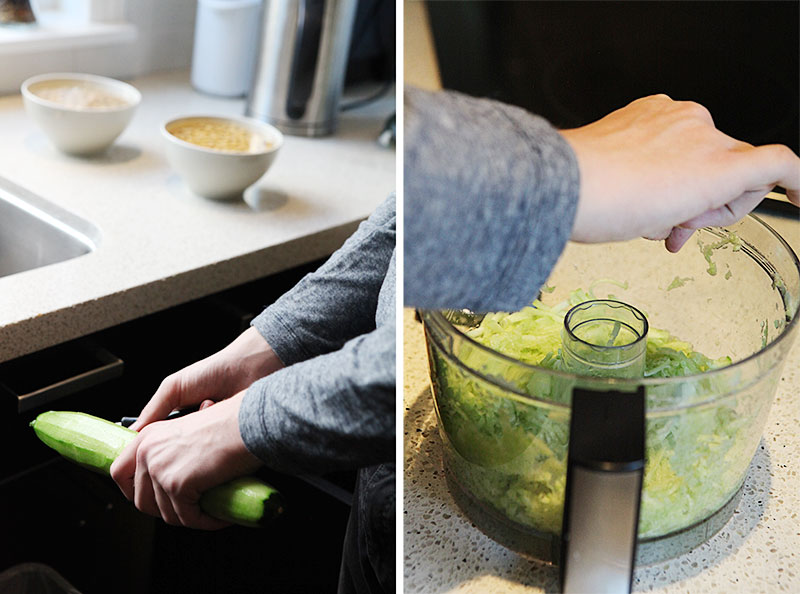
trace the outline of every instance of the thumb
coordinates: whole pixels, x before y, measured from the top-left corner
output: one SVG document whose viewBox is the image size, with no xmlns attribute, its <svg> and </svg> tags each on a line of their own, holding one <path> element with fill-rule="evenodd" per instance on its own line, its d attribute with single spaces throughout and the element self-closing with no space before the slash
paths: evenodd
<svg viewBox="0 0 800 594">
<path fill-rule="evenodd" d="M 181 406 L 181 383 L 173 374 L 163 380 L 156 392 L 142 410 L 136 422 L 132 424 L 130 428 L 134 430 L 139 431 L 150 423 L 164 419 L 174 410 Z"/>
<path fill-rule="evenodd" d="M 694 229 L 690 229 L 679 227 L 674 227 L 666 239 L 665 246 L 667 250 L 673 253 L 677 253 L 689 239 L 694 232 Z"/>
</svg>

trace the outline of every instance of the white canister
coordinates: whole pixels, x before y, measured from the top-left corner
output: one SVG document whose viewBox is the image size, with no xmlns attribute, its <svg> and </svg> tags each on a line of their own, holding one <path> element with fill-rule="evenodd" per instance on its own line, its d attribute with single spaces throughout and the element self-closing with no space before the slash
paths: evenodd
<svg viewBox="0 0 800 594">
<path fill-rule="evenodd" d="M 237 97 L 243 96 L 248 92 L 253 74 L 254 61 L 257 48 L 257 41 L 261 0 L 198 0 L 198 7 L 195 30 L 191 78 L 193 86 L 199 91 L 220 96 Z"/>
</svg>

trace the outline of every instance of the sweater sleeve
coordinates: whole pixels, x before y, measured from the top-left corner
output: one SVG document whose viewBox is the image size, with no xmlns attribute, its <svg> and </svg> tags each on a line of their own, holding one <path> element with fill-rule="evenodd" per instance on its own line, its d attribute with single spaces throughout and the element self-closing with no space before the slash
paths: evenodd
<svg viewBox="0 0 800 594">
<path fill-rule="evenodd" d="M 404 128 L 404 298 L 406 305 L 422 308 L 467 308 L 477 311 L 515 311 L 532 302 L 560 255 L 572 231 L 578 197 L 579 179 L 577 160 L 565 139 L 546 121 L 519 108 L 449 92 L 432 93 L 408 88 L 405 93 Z"/>
<path fill-rule="evenodd" d="M 257 381 L 247 390 L 239 412 L 239 428 L 246 447 L 269 467 L 282 472 L 316 474 L 342 469 L 352 469 L 394 460 L 395 432 L 395 323 L 389 321 L 371 332 L 350 340 L 339 350 L 292 365 Z"/>
<path fill-rule="evenodd" d="M 381 316 L 383 307 L 379 297 L 395 247 L 395 197 L 391 194 L 329 260 L 313 273 L 308 275 L 253 320 L 252 324 L 266 340 L 284 364 L 288 365 L 340 349 L 349 339 L 376 329 L 376 316 Z"/>
</svg>

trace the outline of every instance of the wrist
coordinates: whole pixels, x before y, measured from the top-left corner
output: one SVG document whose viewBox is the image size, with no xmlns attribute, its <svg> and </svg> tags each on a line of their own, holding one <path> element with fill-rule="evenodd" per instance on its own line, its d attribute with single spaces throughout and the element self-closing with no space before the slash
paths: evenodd
<svg viewBox="0 0 800 594">
<path fill-rule="evenodd" d="M 231 457 L 230 461 L 237 469 L 237 474 L 252 472 L 263 464 L 247 447 L 244 441 L 239 424 L 239 411 L 246 391 L 242 391 L 237 394 L 226 401 L 224 404 L 230 407 L 230 411 L 226 416 L 228 420 L 228 452 Z"/>
<path fill-rule="evenodd" d="M 220 353 L 227 361 L 232 370 L 242 379 L 243 388 L 249 385 L 255 381 L 284 367 L 283 363 L 269 344 L 253 326 L 241 334 Z"/>
<path fill-rule="evenodd" d="M 574 155 L 578 168 L 578 177 L 579 181 L 577 202 L 572 232 L 570 238 L 574 241 L 585 241 L 587 223 L 586 208 L 586 193 L 587 189 L 586 160 L 584 149 L 581 144 L 581 132 L 579 127 L 575 129 L 559 130 L 560 133 L 570 147 Z"/>
<path fill-rule="evenodd" d="M 632 238 L 623 225 L 623 230 L 617 229 L 617 222 L 631 213 L 622 214 L 614 207 L 614 199 L 623 192 L 614 185 L 620 176 L 616 173 L 614 160 L 599 158 L 603 153 L 593 140 L 591 131 L 584 127 L 559 131 L 574 153 L 578 167 L 579 179 L 578 200 L 570 239 L 575 242 L 590 243 L 628 239 Z"/>
</svg>

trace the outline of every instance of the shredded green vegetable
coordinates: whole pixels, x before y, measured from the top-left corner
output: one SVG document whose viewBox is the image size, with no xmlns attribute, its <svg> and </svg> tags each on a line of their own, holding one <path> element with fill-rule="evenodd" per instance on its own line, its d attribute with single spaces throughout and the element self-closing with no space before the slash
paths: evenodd
<svg viewBox="0 0 800 594">
<path fill-rule="evenodd" d="M 599 281 L 586 290 L 574 290 L 565 302 L 549 307 L 538 301 L 516 313 L 490 313 L 467 334 L 477 342 L 514 359 L 537 366 L 525 368 L 487 356 L 480 348 L 463 348 L 457 357 L 467 366 L 494 380 L 489 382 L 467 372 L 433 351 L 432 372 L 445 444 L 446 461 L 459 482 L 475 496 L 512 520 L 546 533 L 560 534 L 565 482 L 569 426 L 568 409 L 546 403 L 569 403 L 573 383 L 537 368 L 562 370 L 560 331 L 566 311 L 574 305 L 594 298 L 593 290 Z M 647 416 L 646 463 L 639 528 L 640 537 L 658 536 L 679 530 L 705 518 L 726 503 L 740 485 L 758 438 L 748 431 L 754 413 L 730 398 L 717 405 L 693 408 L 679 406 L 731 391 L 719 378 L 700 378 L 667 388 L 660 386 L 648 389 L 648 411 L 669 405 L 670 412 Z M 649 329 L 645 376 L 662 378 L 697 374 L 731 364 L 731 358 L 710 359 L 665 330 Z M 525 400 L 500 386 L 506 386 L 538 398 L 539 402 Z"/>
<path fill-rule="evenodd" d="M 727 236 L 714 243 L 708 244 L 703 244 L 698 237 L 698 244 L 705 259 L 709 265 L 707 271 L 709 275 L 714 276 L 717 274 L 717 264 L 713 260 L 713 252 L 718 249 L 726 249 L 731 245 L 734 252 L 738 251 L 742 248 L 741 240 L 737 234 L 733 232 L 729 232 Z M 725 275 L 726 280 L 730 278 L 729 273 Z"/>
<path fill-rule="evenodd" d="M 665 291 L 668 291 L 684 286 L 686 283 L 694 280 L 693 277 L 682 277 L 676 276 L 668 286 Z"/>
</svg>

